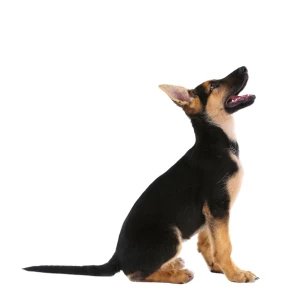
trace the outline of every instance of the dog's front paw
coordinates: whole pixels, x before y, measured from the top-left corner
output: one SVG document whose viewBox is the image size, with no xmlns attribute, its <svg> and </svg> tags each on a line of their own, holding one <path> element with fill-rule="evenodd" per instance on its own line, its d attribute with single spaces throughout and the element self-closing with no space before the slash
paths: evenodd
<svg viewBox="0 0 300 300">
<path fill-rule="evenodd" d="M 249 271 L 239 270 L 239 269 L 235 272 L 230 274 L 226 274 L 227 278 L 231 281 L 239 283 L 243 283 L 254 282 L 260 278 L 256 276 L 256 275 Z"/>
</svg>

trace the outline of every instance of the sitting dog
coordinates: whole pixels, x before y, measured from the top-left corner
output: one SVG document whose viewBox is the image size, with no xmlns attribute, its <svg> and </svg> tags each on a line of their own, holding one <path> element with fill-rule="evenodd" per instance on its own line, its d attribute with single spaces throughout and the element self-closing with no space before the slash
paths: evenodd
<svg viewBox="0 0 300 300">
<path fill-rule="evenodd" d="M 121 229 L 115 252 L 110 260 L 106 264 L 98 266 L 35 266 L 24 269 L 28 271 L 99 276 L 111 276 L 122 270 L 130 280 L 138 282 L 188 283 L 193 277 L 193 273 L 184 268 L 183 260 L 178 257 L 184 240 L 190 239 L 193 235 L 198 234 L 198 250 L 203 256 L 211 271 L 225 274 L 230 281 L 239 282 L 253 282 L 258 279 L 253 273 L 239 269 L 230 258 L 232 249 L 229 233 L 229 222 L 230 210 L 237 196 L 242 182 L 243 170 L 239 158 L 239 150 L 234 131 L 233 113 L 254 103 L 255 96 L 248 94 L 239 97 L 248 80 L 248 72 L 246 67 L 240 67 L 223 79 L 206 81 L 194 89 L 188 89 L 179 86 L 165 85 L 160 85 L 161 89 L 180 107 L 190 119 L 195 133 L 195 145 L 167 171 L 152 182 L 136 202 L 125 220 Z"/>
</svg>

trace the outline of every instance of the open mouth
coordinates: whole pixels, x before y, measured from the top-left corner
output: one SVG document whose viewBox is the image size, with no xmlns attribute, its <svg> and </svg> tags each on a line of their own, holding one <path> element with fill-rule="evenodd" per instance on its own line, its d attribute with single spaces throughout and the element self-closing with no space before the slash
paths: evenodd
<svg viewBox="0 0 300 300">
<path fill-rule="evenodd" d="M 249 94 L 245 94 L 247 95 L 238 96 L 240 95 L 233 95 L 228 98 L 225 104 L 227 108 L 231 108 L 236 107 L 240 105 L 244 105 L 243 106 L 247 104 L 249 105 L 253 103 L 255 98 L 255 95 Z"/>
<path fill-rule="evenodd" d="M 252 104 L 256 98 L 255 95 L 249 94 L 242 95 L 238 95 L 244 88 L 246 85 L 248 80 L 248 76 L 239 90 L 229 97 L 225 102 L 225 107 L 230 109 L 233 108 L 243 108 Z"/>
</svg>

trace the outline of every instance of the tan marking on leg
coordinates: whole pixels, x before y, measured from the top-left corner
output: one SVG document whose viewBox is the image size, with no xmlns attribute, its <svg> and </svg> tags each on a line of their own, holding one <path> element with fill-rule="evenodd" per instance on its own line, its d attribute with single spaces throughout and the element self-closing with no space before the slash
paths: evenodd
<svg viewBox="0 0 300 300">
<path fill-rule="evenodd" d="M 221 220 L 214 219 L 210 213 L 208 208 L 206 204 L 205 214 L 207 219 L 207 224 L 211 235 L 211 239 L 213 246 L 213 261 L 217 263 L 217 264 L 226 276 L 230 281 L 239 282 L 254 282 L 257 278 L 254 274 L 248 271 L 244 271 L 238 268 L 234 263 L 231 258 L 232 247 L 229 234 L 229 218 Z"/>
<path fill-rule="evenodd" d="M 230 208 L 231 208 L 235 201 L 240 190 L 244 173 L 242 165 L 238 157 L 234 155 L 230 150 L 229 153 L 229 154 L 232 160 L 236 162 L 238 169 L 238 170 L 234 175 L 229 178 L 226 185 L 230 200 Z"/>
<path fill-rule="evenodd" d="M 184 267 L 184 262 L 181 258 L 177 258 L 180 253 L 182 249 L 182 236 L 180 230 L 175 226 L 174 225 L 173 229 L 178 239 L 177 251 L 175 255 L 169 260 L 162 265 L 159 270 L 149 276 L 145 279 L 142 278 L 142 273 L 141 271 L 137 271 L 131 274 L 127 275 L 127 277 L 132 281 L 139 282 L 150 281 L 155 281 L 154 279 L 159 277 L 161 273 L 162 274 L 162 278 L 167 278 L 167 274 L 163 276 L 163 272 L 176 271 L 175 269 L 180 269 Z M 158 277 L 154 277 L 152 278 L 151 276 L 156 273 Z M 159 282 L 168 282 L 170 281 L 156 281 Z M 190 271 L 186 270 L 184 271 L 189 272 L 192 274 Z M 186 283 L 184 282 L 178 282 L 181 283 Z M 175 282 L 170 282 L 172 283 L 177 283 Z M 185 270 L 181 270 L 179 271 L 183 271 Z M 174 273 L 170 273 L 171 275 Z M 159 271 L 162 271 L 162 273 L 160 272 Z"/>
<path fill-rule="evenodd" d="M 211 272 L 220 273 L 222 273 L 222 271 L 216 263 L 214 262 L 213 257 L 213 244 L 211 241 L 211 237 L 210 232 L 208 228 L 204 228 L 198 235 L 198 244 L 197 242 L 198 248 L 198 252 L 201 253 L 209 268 Z"/>
<path fill-rule="evenodd" d="M 166 263 L 162 265 L 161 269 L 163 270 L 178 269 L 176 270 L 183 269 L 185 265 L 185 264 L 183 259 L 181 258 L 177 258 L 173 259 L 173 260 Z"/>
<path fill-rule="evenodd" d="M 162 268 L 167 265 L 172 263 L 179 255 L 182 249 L 182 236 L 180 230 L 179 231 L 178 227 L 174 226 L 173 228 L 175 233 L 178 238 L 179 244 L 178 242 L 177 251 L 174 257 L 173 257 L 169 260 L 163 264 L 161 268 Z"/>
<path fill-rule="evenodd" d="M 194 273 L 189 270 L 185 269 L 180 269 L 182 268 L 184 264 L 182 259 L 178 258 L 170 263 L 166 265 L 166 264 L 161 268 L 152 274 L 145 278 L 142 277 L 142 273 L 141 271 L 137 271 L 127 276 L 131 281 L 138 282 L 157 282 L 172 283 L 179 284 L 186 283 L 192 280 L 194 276 L 193 274 Z M 172 267 L 171 269 L 167 268 L 168 266 Z"/>
<path fill-rule="evenodd" d="M 186 269 L 178 270 L 164 270 L 160 269 L 146 278 L 147 279 L 142 280 L 142 282 L 162 282 L 167 283 L 180 284 L 187 283 L 192 280 L 194 276 L 192 272 Z"/>
</svg>

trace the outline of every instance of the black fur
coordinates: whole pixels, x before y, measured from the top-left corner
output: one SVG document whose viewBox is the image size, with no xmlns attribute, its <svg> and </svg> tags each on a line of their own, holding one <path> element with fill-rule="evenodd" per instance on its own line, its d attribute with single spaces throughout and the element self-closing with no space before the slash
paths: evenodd
<svg viewBox="0 0 300 300">
<path fill-rule="evenodd" d="M 195 143 L 182 158 L 167 171 L 159 177 L 149 186 L 135 203 L 122 226 L 114 256 L 107 264 L 100 266 L 84 266 L 80 267 L 62 266 L 43 266 L 26 268 L 25 270 L 32 271 L 53 273 L 76 274 L 100 276 L 110 276 L 121 270 L 127 275 L 138 273 L 139 278 L 144 278 L 157 270 L 167 261 L 176 255 L 181 239 L 188 239 L 204 225 L 205 219 L 203 212 L 203 205 L 207 204 L 214 218 L 227 218 L 229 214 L 229 195 L 226 188 L 226 178 L 230 178 L 239 169 L 236 163 L 230 156 L 229 151 L 238 156 L 239 151 L 237 142 L 230 140 L 221 128 L 211 123 L 207 118 L 205 111 L 196 115 L 190 116 L 195 135 Z M 209 95 L 201 85 L 193 90 L 194 94 L 198 95 L 205 107 Z M 238 69 L 225 78 L 238 74 Z"/>
<path fill-rule="evenodd" d="M 106 276 L 110 276 L 122 269 L 126 275 L 139 270 L 146 276 L 154 272 L 165 262 L 175 255 L 179 241 L 173 229 L 175 225 L 181 232 L 183 239 L 189 239 L 205 222 L 205 218 L 202 212 L 204 202 L 207 201 L 214 216 L 221 218 L 228 214 L 229 202 L 228 194 L 224 190 L 224 183 L 222 179 L 233 174 L 238 170 L 236 164 L 230 157 L 227 150 L 231 147 L 237 148 L 237 144 L 230 141 L 222 129 L 207 122 L 204 117 L 200 115 L 191 119 L 196 137 L 195 145 L 173 166 L 165 173 L 156 179 L 145 191 L 136 202 L 125 221 L 121 230 L 115 256 L 115 264 L 109 263 L 102 266 L 84 266 L 80 267 L 66 266 L 49 266 L 29 267 L 24 270 L 38 272 Z"/>
<path fill-rule="evenodd" d="M 200 99 L 202 104 L 204 107 L 206 106 L 209 94 L 206 91 L 203 85 L 202 84 L 198 86 L 193 90 L 193 93 L 197 95 Z"/>
<path fill-rule="evenodd" d="M 52 265 L 46 266 L 48 265 L 42 266 L 34 266 L 26 268 L 24 268 L 24 270 L 29 271 L 49 273 L 71 274 L 76 275 L 100 276 L 112 276 L 116 273 L 120 271 L 120 269 L 118 261 L 114 255 L 113 258 L 107 263 L 103 265 L 97 266 L 93 265 L 83 266 L 50 266 Z"/>
<path fill-rule="evenodd" d="M 180 230 L 183 239 L 188 239 L 206 222 L 202 210 L 206 200 L 214 216 L 221 218 L 227 216 L 229 205 L 229 198 L 222 180 L 225 176 L 230 176 L 237 171 L 237 164 L 229 157 L 228 150 L 232 144 L 224 132 L 219 127 L 211 125 L 200 116 L 192 119 L 192 123 L 196 134 L 196 141 L 194 146 L 172 167 L 165 173 L 156 179 L 146 190 L 137 201 L 123 224 L 116 251 L 124 274 L 130 274 L 138 270 L 145 269 L 151 273 L 176 254 L 176 247 L 178 242 L 173 229 L 174 225 Z M 145 264 L 145 256 L 149 265 Z"/>
</svg>

